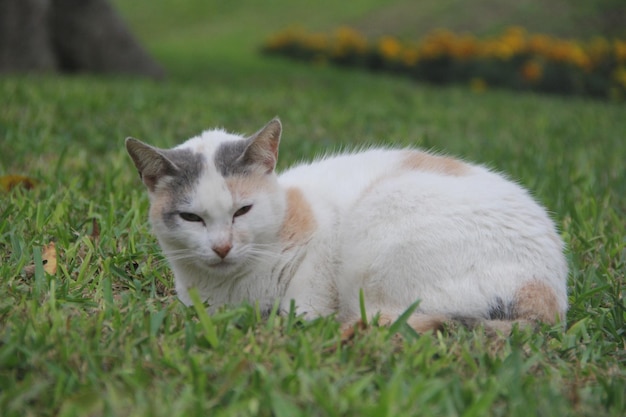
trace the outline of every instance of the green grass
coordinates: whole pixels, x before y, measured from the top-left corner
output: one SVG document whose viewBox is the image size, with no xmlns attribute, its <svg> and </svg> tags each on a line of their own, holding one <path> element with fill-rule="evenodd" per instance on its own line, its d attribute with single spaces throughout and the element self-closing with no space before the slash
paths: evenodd
<svg viewBox="0 0 626 417">
<path fill-rule="evenodd" d="M 626 409 L 625 275 L 626 271 L 626 107 L 612 103 L 495 91 L 476 94 L 465 88 L 435 88 L 389 77 L 301 65 L 257 55 L 254 50 L 265 34 L 297 20 L 314 28 L 364 20 L 378 2 L 358 1 L 353 8 L 325 0 L 318 8 L 302 9 L 286 1 L 271 2 L 267 13 L 253 2 L 235 9 L 226 2 L 186 1 L 197 9 L 172 7 L 181 2 L 118 2 L 145 42 L 171 72 L 164 83 L 124 78 L 80 77 L 4 77 L 0 79 L 0 175 L 24 174 L 39 180 L 35 188 L 0 195 L 0 416 L 227 416 L 240 415 L 279 416 L 491 415 L 514 416 L 553 415 L 623 416 Z M 375 143 L 423 146 L 478 161 L 509 174 L 529 188 L 550 209 L 568 245 L 570 304 L 566 329 L 544 328 L 538 333 L 519 331 L 507 339 L 489 339 L 478 330 L 452 329 L 446 334 L 417 336 L 401 327 L 401 339 L 384 328 L 370 328 L 342 346 L 337 323 L 331 317 L 306 323 L 291 314 L 262 321 L 251 305 L 228 309 L 210 317 L 201 309 L 183 307 L 172 293 L 172 277 L 147 226 L 147 196 L 123 147 L 123 138 L 130 135 L 161 146 L 171 146 L 208 127 L 217 126 L 251 134 L 276 114 L 282 118 L 285 130 L 280 157 L 280 168 L 327 150 Z M 42 245 L 56 241 L 59 267 L 55 276 L 46 275 L 39 267 L 31 277 L 22 270 L 39 258 Z M 206 3 L 214 13 L 205 20 L 199 17 Z"/>
</svg>

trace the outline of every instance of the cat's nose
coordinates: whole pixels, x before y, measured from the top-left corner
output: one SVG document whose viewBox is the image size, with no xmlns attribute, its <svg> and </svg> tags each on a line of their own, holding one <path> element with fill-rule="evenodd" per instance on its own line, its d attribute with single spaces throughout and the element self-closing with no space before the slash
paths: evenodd
<svg viewBox="0 0 626 417">
<path fill-rule="evenodd" d="M 212 247 L 212 249 L 220 258 L 224 259 L 230 251 L 232 248 L 232 244 L 230 243 L 226 243 L 218 245 Z"/>
</svg>

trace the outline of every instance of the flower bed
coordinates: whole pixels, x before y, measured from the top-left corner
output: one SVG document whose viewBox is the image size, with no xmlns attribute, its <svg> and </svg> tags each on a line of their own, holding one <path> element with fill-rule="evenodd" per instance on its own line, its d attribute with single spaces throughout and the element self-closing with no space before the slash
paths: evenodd
<svg viewBox="0 0 626 417">
<path fill-rule="evenodd" d="M 308 32 L 304 30 L 291 28 L 273 35 L 263 46 L 263 52 L 319 63 L 329 63 L 404 74 L 417 79 L 439 84 L 456 83 L 468 83 L 473 89 L 481 90 L 491 86 L 565 94 L 574 94 L 622 100 L 626 99 L 626 40 L 610 40 L 598 38 L 585 42 L 560 39 L 540 34 L 530 34 L 520 27 L 511 27 L 495 38 L 479 39 L 471 35 L 461 35 L 445 30 L 434 31 L 419 42 L 404 42 L 395 37 L 385 36 L 375 40 L 370 40 L 360 33 L 350 28 L 343 27 L 330 34 Z"/>
</svg>

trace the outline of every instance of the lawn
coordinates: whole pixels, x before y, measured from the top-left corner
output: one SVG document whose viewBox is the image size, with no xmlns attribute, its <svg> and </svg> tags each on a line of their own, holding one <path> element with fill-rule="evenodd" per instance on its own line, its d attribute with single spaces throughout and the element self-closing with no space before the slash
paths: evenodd
<svg viewBox="0 0 626 417">
<path fill-rule="evenodd" d="M 380 2 L 365 0 L 343 3 L 325 0 L 306 6 L 282 0 L 266 3 L 187 0 L 116 1 L 145 44 L 170 72 L 167 81 L 157 82 L 120 77 L 3 76 L 0 80 L 0 175 L 25 175 L 36 181 L 34 188 L 0 193 L 0 416 L 395 416 L 399 415 L 466 416 L 623 416 L 626 412 L 626 105 L 618 103 L 488 90 L 479 94 L 464 86 L 434 87 L 388 76 L 296 63 L 260 55 L 257 49 L 265 36 L 294 22 L 325 31 L 343 23 L 361 25 L 381 10 Z M 539 332 L 518 331 L 508 338 L 487 337 L 479 330 L 452 328 L 442 334 L 418 336 L 401 327 L 401 337 L 385 328 L 371 327 L 342 345 L 337 323 L 330 317 L 306 323 L 292 314 L 261 319 L 253 306 L 234 307 L 209 317 L 202 308 L 184 308 L 173 295 L 172 276 L 147 225 L 148 198 L 122 143 L 130 135 L 160 146 L 172 146 L 210 126 L 251 134 L 278 114 L 285 125 L 279 168 L 332 150 L 376 144 L 424 147 L 460 156 L 505 172 L 528 188 L 550 210 L 568 246 L 570 305 L 566 327 L 544 327 Z M 56 244 L 57 268 L 53 276 L 45 272 L 41 250 L 52 241 Z M 407 1 L 392 2 L 402 10 Z"/>
</svg>

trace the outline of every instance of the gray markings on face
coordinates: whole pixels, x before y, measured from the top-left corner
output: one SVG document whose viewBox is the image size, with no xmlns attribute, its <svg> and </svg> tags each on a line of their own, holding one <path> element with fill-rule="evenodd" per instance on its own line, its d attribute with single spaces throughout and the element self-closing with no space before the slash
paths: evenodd
<svg viewBox="0 0 626 417">
<path fill-rule="evenodd" d="M 250 162 L 245 159 L 245 152 L 250 144 L 248 140 L 237 140 L 239 141 L 225 142 L 220 144 L 215 154 L 214 158 L 215 166 L 222 176 L 226 177 L 236 175 L 245 175 L 249 173 L 250 167 Z"/>
<path fill-rule="evenodd" d="M 176 166 L 177 169 L 174 175 L 169 180 L 167 187 L 170 197 L 169 201 L 171 206 L 169 210 L 164 210 L 162 217 L 165 224 L 169 227 L 175 226 L 178 213 L 176 209 L 179 203 L 190 203 L 190 192 L 199 185 L 199 180 L 204 170 L 205 161 L 203 156 L 188 149 L 171 149 L 162 151 L 163 155 Z"/>
</svg>

